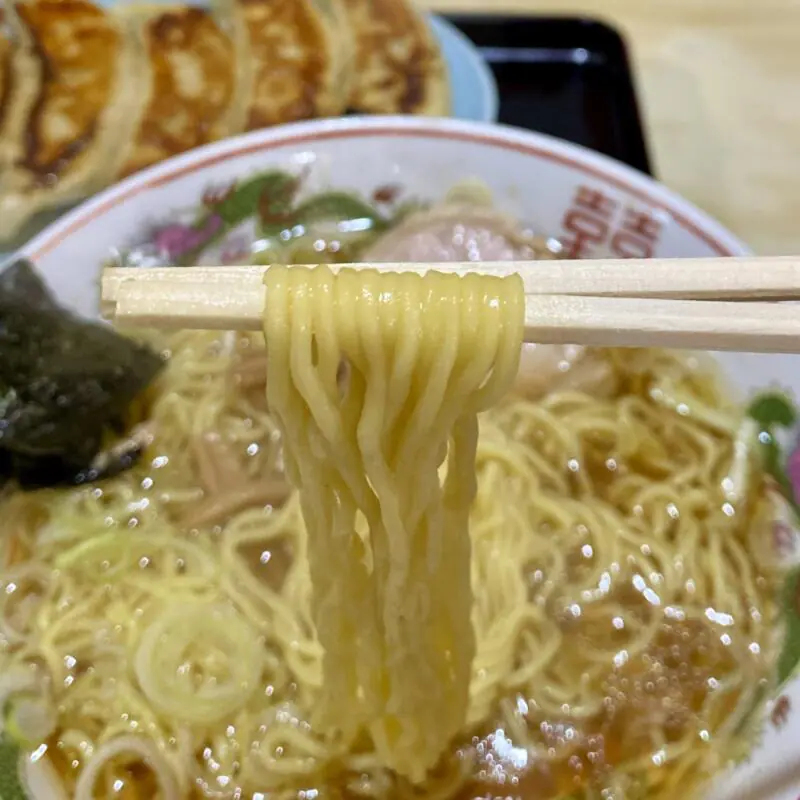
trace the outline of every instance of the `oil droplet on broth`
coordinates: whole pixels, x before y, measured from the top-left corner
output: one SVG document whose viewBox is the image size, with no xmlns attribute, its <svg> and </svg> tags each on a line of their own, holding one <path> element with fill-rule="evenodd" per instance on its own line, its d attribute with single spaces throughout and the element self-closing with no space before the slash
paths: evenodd
<svg viewBox="0 0 800 800">
<path fill-rule="evenodd" d="M 663 769 L 668 762 L 665 747 L 693 734 L 699 746 L 711 746 L 714 731 L 738 699 L 738 693 L 725 690 L 722 678 L 736 669 L 743 658 L 726 632 L 734 622 L 733 616 L 710 609 L 705 620 L 687 620 L 681 608 L 655 608 L 638 589 L 619 586 L 609 598 L 612 606 L 625 611 L 608 615 L 607 625 L 600 625 L 597 616 L 583 619 L 583 609 L 574 603 L 561 619 L 570 631 L 562 646 L 564 663 L 580 662 L 581 653 L 608 652 L 608 667 L 593 692 L 604 698 L 602 709 L 591 716 L 573 715 L 569 704 L 562 707 L 562 716 L 554 718 L 543 713 L 534 698 L 514 698 L 515 718 L 524 722 L 525 734 L 515 742 L 498 727 L 491 734 L 473 738 L 472 751 L 477 763 L 475 780 L 458 800 L 493 797 L 546 800 L 593 787 L 597 793 L 609 788 L 615 766 L 648 756 L 652 769 Z M 614 646 L 615 633 L 621 636 L 619 643 L 627 641 L 626 626 L 640 626 L 651 614 L 659 614 L 659 626 L 653 641 L 643 652 L 632 653 Z M 758 641 L 741 645 L 755 658 L 761 652 Z"/>
</svg>

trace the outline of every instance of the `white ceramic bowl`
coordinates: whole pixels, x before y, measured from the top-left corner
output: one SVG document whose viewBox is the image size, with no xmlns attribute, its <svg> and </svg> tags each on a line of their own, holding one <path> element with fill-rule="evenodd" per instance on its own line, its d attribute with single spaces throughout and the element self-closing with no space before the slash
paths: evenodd
<svg viewBox="0 0 800 800">
<path fill-rule="evenodd" d="M 577 254 L 587 257 L 609 254 L 673 257 L 745 254 L 746 247 L 719 224 L 675 194 L 633 170 L 581 148 L 540 135 L 497 126 L 456 121 L 412 118 L 350 118 L 284 126 L 228 140 L 177 157 L 131 178 L 78 207 L 31 241 L 20 253 L 34 261 L 62 300 L 84 314 L 96 314 L 99 266 L 115 249 L 150 240 L 166 226 L 194 220 L 205 194 L 277 166 L 304 174 L 302 193 L 332 187 L 351 190 L 369 199 L 379 187 L 391 186 L 395 195 L 436 200 L 455 182 L 477 176 L 490 187 L 500 205 L 535 228 L 566 243 Z M 737 789 L 724 782 L 712 793 L 715 800 L 742 798 L 798 800 L 800 767 L 793 780 L 788 765 L 800 763 L 800 717 L 791 715 L 781 731 L 768 723 L 763 742 L 751 762 L 737 772 Z M 798 362 L 792 358 L 726 354 L 722 359 L 732 378 L 745 391 L 778 383 L 791 390 L 800 385 Z M 796 683 L 789 689 L 789 701 L 800 707 L 800 690 Z M 249 223 L 245 217 L 235 235 L 247 237 Z"/>
</svg>

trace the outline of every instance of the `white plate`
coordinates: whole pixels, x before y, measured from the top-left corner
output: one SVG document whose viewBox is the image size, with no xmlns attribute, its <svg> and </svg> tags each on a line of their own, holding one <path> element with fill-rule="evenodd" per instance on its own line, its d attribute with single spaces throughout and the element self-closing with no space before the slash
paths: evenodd
<svg viewBox="0 0 800 800">
<path fill-rule="evenodd" d="M 173 159 L 135 176 L 72 211 L 25 246 L 21 253 L 34 261 L 63 301 L 84 314 L 96 314 L 98 270 L 113 250 L 153 240 L 169 224 L 179 233 L 194 220 L 203 197 L 268 169 L 283 168 L 305 175 L 303 192 L 334 186 L 371 198 L 378 187 L 392 186 L 401 198 L 437 199 L 454 182 L 477 176 L 492 189 L 500 205 L 539 230 L 556 237 L 587 258 L 608 253 L 668 257 L 746 254 L 745 246 L 715 221 L 659 184 L 622 165 L 578 147 L 540 135 L 497 126 L 454 121 L 407 118 L 350 118 L 284 126 L 224 141 Z M 736 772 L 738 789 L 724 782 L 713 792 L 714 800 L 755 797 L 761 800 L 798 800 L 800 779 L 800 716 L 791 713 L 780 731 L 768 723 L 762 743 L 750 763 Z M 800 385 L 800 362 L 796 357 L 728 354 L 721 357 L 733 381 L 746 391 L 778 384 L 795 394 Z M 788 692 L 789 701 L 800 707 L 800 686 L 795 682 Z M 248 236 L 247 219 L 230 236 Z"/>
</svg>

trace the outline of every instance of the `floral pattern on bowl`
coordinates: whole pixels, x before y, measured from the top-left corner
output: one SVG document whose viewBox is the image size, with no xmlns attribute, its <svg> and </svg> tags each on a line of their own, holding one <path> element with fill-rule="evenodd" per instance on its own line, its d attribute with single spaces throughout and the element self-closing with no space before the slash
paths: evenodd
<svg viewBox="0 0 800 800">
<path fill-rule="evenodd" d="M 165 222 L 149 227 L 116 255 L 115 262 L 121 266 L 149 266 L 211 264 L 228 265 L 269 262 L 285 258 L 288 252 L 304 245 L 309 248 L 310 262 L 339 262 L 351 260 L 379 234 L 398 223 L 404 216 L 430 204 L 417 199 L 406 197 L 402 185 L 390 184 L 377 187 L 368 200 L 355 193 L 339 190 L 309 191 L 307 169 L 294 173 L 282 170 L 269 170 L 221 185 L 212 185 L 205 189 L 198 205 L 175 211 Z"/>
</svg>

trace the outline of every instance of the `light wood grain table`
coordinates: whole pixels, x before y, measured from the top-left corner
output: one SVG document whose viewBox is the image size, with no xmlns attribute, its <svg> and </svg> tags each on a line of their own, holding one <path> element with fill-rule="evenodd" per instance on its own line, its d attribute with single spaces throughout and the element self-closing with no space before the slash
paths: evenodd
<svg viewBox="0 0 800 800">
<path fill-rule="evenodd" d="M 759 252 L 767 254 L 800 254 L 800 19 L 800 0 L 423 0 L 431 10 L 536 13 L 585 14 L 611 22 L 625 34 L 632 58 L 656 171 L 662 181 L 719 219 Z"/>
</svg>

